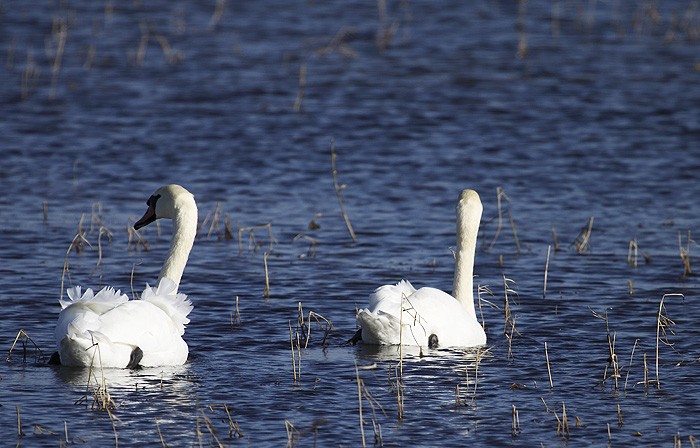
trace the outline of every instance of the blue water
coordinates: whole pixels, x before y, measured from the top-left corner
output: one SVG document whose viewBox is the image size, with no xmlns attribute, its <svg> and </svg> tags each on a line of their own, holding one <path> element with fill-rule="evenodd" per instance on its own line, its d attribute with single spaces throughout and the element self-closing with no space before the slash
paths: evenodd
<svg viewBox="0 0 700 448">
<path fill-rule="evenodd" d="M 109 412 L 92 407 L 96 384 L 86 370 L 46 367 L 32 350 L 15 349 L 0 369 L 0 441 L 21 446 L 56 446 L 68 442 L 84 446 L 241 446 L 361 446 L 356 370 L 372 396 L 384 446 L 534 446 L 671 445 L 676 437 L 688 446 L 697 435 L 698 367 L 697 248 L 700 157 L 700 13 L 691 3 L 532 1 L 526 2 L 388 2 L 382 15 L 376 2 L 221 2 L 223 13 L 217 22 L 215 2 L 6 2 L 0 5 L 0 296 L 3 308 L 0 345 L 7 354 L 20 328 L 48 355 L 51 351 L 65 260 L 70 268 L 64 284 L 98 288 L 110 284 L 131 294 L 131 268 L 137 293 L 157 278 L 172 227 L 146 228 L 149 251 L 129 247 L 127 227 L 145 211 L 145 200 L 158 186 L 176 181 L 196 194 L 202 225 L 180 287 L 195 304 L 185 337 L 190 347 L 189 362 L 180 367 L 97 373 L 97 384 L 106 384 L 116 407 Z M 375 287 L 407 278 L 416 286 L 452 287 L 455 200 L 464 187 L 479 191 L 484 207 L 474 282 L 491 290 L 482 307 L 488 339 L 488 351 L 408 350 L 403 353 L 404 417 L 399 419 L 394 381 L 400 356 L 396 349 L 345 345 L 356 329 L 354 314 Z M 323 347 L 323 331 L 313 326 L 309 346 L 301 351 L 301 374 L 294 382 L 288 325 L 296 328 L 298 303 L 332 321 L 333 330 Z M 657 313 L 663 294 L 684 294 L 665 298 L 665 313 L 676 323 L 659 349 L 659 384 L 643 384 L 646 353 L 649 378 L 655 379 Z M 346 209 L 359 241 L 352 242 L 341 216 L 331 177 L 330 152 L 333 144 Z M 511 280 L 510 306 L 517 331 L 510 342 L 504 334 L 504 277 Z M 606 315 L 621 370 L 617 390 L 611 372 L 605 323 L 593 314 Z M 216 207 L 230 220 L 234 240 L 222 239 L 223 223 L 208 234 Z M 65 256 L 82 217 L 89 246 Z M 572 243 L 593 216 L 590 247 L 580 255 Z M 374 445 L 370 399 L 362 407 L 367 445 Z M 269 224 L 276 242 L 270 252 L 268 229 L 255 230 L 256 246 L 241 228 Z M 264 298 L 263 252 L 269 252 L 270 298 Z M 678 238 L 690 251 L 691 273 L 684 273 Z M 639 246 L 637 268 L 627 263 L 631 240 Z M 502 199 L 503 229 L 498 233 L 498 187 L 508 196 Z M 570 435 L 556 431 L 565 404 Z M 243 434 L 231 436 L 224 403 Z M 548 246 L 550 253 L 546 299 L 542 291 Z M 100 225 L 112 233 L 101 237 L 102 259 L 97 268 Z M 520 431 L 512 431 L 513 405 L 519 414 Z M 552 380 L 551 389 L 543 344 L 547 342 Z M 231 322 L 238 295 L 241 323 Z M 17 437 L 17 408 L 24 436 Z M 520 248 L 516 244 L 509 218 L 513 218 Z M 553 227 L 561 250 L 554 251 Z"/>
</svg>

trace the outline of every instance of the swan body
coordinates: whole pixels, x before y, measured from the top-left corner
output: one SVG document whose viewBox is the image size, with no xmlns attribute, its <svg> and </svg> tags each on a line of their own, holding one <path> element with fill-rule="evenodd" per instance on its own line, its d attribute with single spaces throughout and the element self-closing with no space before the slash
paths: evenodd
<svg viewBox="0 0 700 448">
<path fill-rule="evenodd" d="M 179 185 L 168 185 L 158 189 L 147 201 L 148 211 L 134 226 L 137 230 L 161 217 L 173 219 L 173 239 L 156 287 L 147 285 L 140 299 L 129 300 L 126 295 L 111 287 L 105 287 L 96 294 L 89 288 L 83 293 L 80 286 L 68 289 L 68 299 L 59 301 L 62 307 L 54 333 L 61 365 L 131 368 L 142 366 L 182 365 L 187 361 L 188 347 L 182 337 L 189 320 L 188 315 L 193 308 L 186 295 L 178 292 L 179 283 L 196 235 L 197 221 L 197 210 L 193 195 Z"/>
<path fill-rule="evenodd" d="M 378 288 L 370 295 L 368 307 L 359 311 L 357 317 L 360 327 L 358 335 L 364 343 L 390 345 L 408 345 L 438 347 L 471 347 L 486 344 L 486 334 L 476 317 L 473 294 L 473 269 L 477 235 L 483 208 L 478 194 L 472 190 L 463 190 L 457 205 L 457 250 L 455 254 L 455 270 L 452 296 L 436 288 L 424 287 L 416 290 L 409 281 L 403 280 L 395 285 L 385 285 Z"/>
</svg>

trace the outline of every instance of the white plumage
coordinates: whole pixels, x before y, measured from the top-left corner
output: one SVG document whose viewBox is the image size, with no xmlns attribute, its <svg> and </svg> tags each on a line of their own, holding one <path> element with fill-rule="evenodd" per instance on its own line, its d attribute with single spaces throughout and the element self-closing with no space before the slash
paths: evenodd
<svg viewBox="0 0 700 448">
<path fill-rule="evenodd" d="M 408 281 L 403 280 L 395 285 L 385 285 L 378 288 L 370 295 L 368 307 L 359 311 L 357 316 L 361 329 L 361 338 L 363 342 L 372 344 L 429 346 L 434 347 L 468 347 L 486 344 L 486 335 L 475 314 L 473 292 L 473 270 L 477 236 L 481 215 L 483 208 L 477 193 L 472 190 L 463 190 L 457 205 L 457 245 L 453 291 L 453 296 L 438 289 L 426 287 L 416 290 Z"/>
<path fill-rule="evenodd" d="M 156 288 L 147 285 L 139 300 L 129 300 L 126 295 L 111 287 L 105 287 L 95 295 L 90 288 L 83 293 L 80 286 L 68 289 L 68 299 L 59 301 L 62 308 L 55 331 L 55 338 L 61 365 L 73 366 L 120 367 L 179 365 L 187 362 L 188 346 L 182 337 L 189 320 L 188 316 L 193 307 L 185 294 L 177 293 L 180 280 L 196 235 L 197 219 L 197 208 L 192 194 L 179 185 L 168 185 L 158 189 L 148 200 L 149 211 L 133 226 L 138 229 L 160 218 L 173 218 L 173 239 Z"/>
</svg>

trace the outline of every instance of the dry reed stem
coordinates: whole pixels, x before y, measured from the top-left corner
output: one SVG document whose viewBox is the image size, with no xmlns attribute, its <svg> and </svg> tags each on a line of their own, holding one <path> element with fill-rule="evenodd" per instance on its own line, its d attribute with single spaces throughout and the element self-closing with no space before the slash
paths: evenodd
<svg viewBox="0 0 700 448">
<path fill-rule="evenodd" d="M 359 422 L 361 435 L 362 445 L 363 448 L 366 447 L 366 441 L 364 431 L 363 413 L 362 404 L 363 406 L 362 399 L 362 385 L 361 380 L 359 376 L 359 371 L 355 362 L 356 377 L 357 389 L 358 396 Z"/>
<path fill-rule="evenodd" d="M 289 322 L 289 329 L 290 343 L 291 351 L 293 366 L 293 374 L 294 384 L 297 384 L 298 380 L 297 367 L 297 358 L 295 352 L 294 345 L 293 330 L 292 332 L 291 319 Z"/>
<path fill-rule="evenodd" d="M 263 296 L 267 299 L 269 299 L 270 295 L 270 289 L 269 276 L 267 260 L 268 254 L 266 251 L 263 255 L 264 266 L 265 280 L 265 287 L 263 291 Z"/>
<path fill-rule="evenodd" d="M 623 389 L 625 392 L 627 388 L 627 384 L 633 360 L 635 350 L 639 340 L 637 337 L 634 344 L 631 352 L 630 361 L 628 367 L 625 381 Z"/>
<path fill-rule="evenodd" d="M 227 0 L 216 0 L 215 9 L 210 20 L 209 28 L 213 30 L 218 24 L 223 17 L 226 1 Z"/>
<path fill-rule="evenodd" d="M 674 335 L 671 327 L 676 323 L 672 321 L 665 312 L 664 300 L 668 297 L 679 297 L 684 298 L 684 295 L 680 293 L 673 293 L 669 294 L 664 294 L 660 302 L 657 315 L 656 338 L 655 370 L 656 376 L 655 382 L 656 382 L 657 389 L 660 389 L 659 370 L 659 341 L 669 346 L 674 345 L 668 341 L 668 335 L 667 331 Z"/>
<path fill-rule="evenodd" d="M 627 264 L 631 266 L 636 270 L 638 266 L 638 245 L 636 239 L 634 239 L 629 242 L 627 258 Z"/>
<path fill-rule="evenodd" d="M 316 253 L 316 246 L 319 240 L 304 234 L 296 234 L 292 241 L 296 241 L 300 239 L 304 239 L 309 241 L 309 247 L 305 256 L 308 258 L 314 258 Z M 300 258 L 304 256 L 300 255 Z"/>
<path fill-rule="evenodd" d="M 510 306 L 509 294 L 513 294 L 517 296 L 519 294 L 508 285 L 516 283 L 514 280 L 508 278 L 503 275 L 504 293 L 504 325 L 503 334 L 505 335 L 509 326 L 515 326 L 512 323 L 512 318 Z"/>
<path fill-rule="evenodd" d="M 22 76 L 21 85 L 21 96 L 22 100 L 26 100 L 34 90 L 36 86 L 35 80 L 40 76 L 40 72 L 34 61 L 33 49 L 27 49 L 27 58 Z"/>
<path fill-rule="evenodd" d="M 550 386 L 550 390 L 553 389 L 553 383 L 551 371 L 549 358 L 548 353 L 548 346 L 546 340 L 544 343 L 544 348 L 545 352 L 547 369 L 548 373 L 549 382 Z"/>
<path fill-rule="evenodd" d="M 315 50 L 314 53 L 319 56 L 323 56 L 336 51 L 348 58 L 356 58 L 358 53 L 346 44 L 346 38 L 353 33 L 352 27 L 342 26 L 328 44 L 327 44 L 322 47 Z"/>
<path fill-rule="evenodd" d="M 619 403 L 618 402 L 617 406 L 618 426 L 621 427 L 623 426 L 623 421 L 621 407 Z"/>
<path fill-rule="evenodd" d="M 546 298 L 547 286 L 547 282 L 549 263 L 550 253 L 551 249 L 551 245 L 548 245 L 547 254 L 544 273 L 543 290 L 543 298 Z"/>
<path fill-rule="evenodd" d="M 680 231 L 678 235 L 679 255 L 683 263 L 684 269 L 683 273 L 683 277 L 684 277 L 692 273 L 690 258 L 690 246 L 691 242 L 695 243 L 691 238 L 690 230 L 688 230 L 687 235 L 686 245 L 684 248 L 682 245 Z"/>
<path fill-rule="evenodd" d="M 233 420 L 227 402 L 222 404 L 212 404 L 207 406 L 211 412 L 215 412 L 215 409 L 219 407 L 223 408 L 227 416 L 229 427 L 229 438 L 231 438 L 235 435 L 236 437 L 241 438 L 244 436 L 239 426 L 237 421 Z"/>
<path fill-rule="evenodd" d="M 40 354 L 37 358 L 41 359 L 44 358 L 43 352 L 35 342 L 31 338 L 25 330 L 21 329 L 18 332 L 6 358 L 6 362 L 10 362 L 13 351 L 18 341 L 21 341 L 23 352 L 23 362 L 27 363 L 26 362 L 27 350 L 27 341 L 31 342 L 34 347 L 35 353 L 37 352 Z"/>
<path fill-rule="evenodd" d="M 52 74 L 51 85 L 49 93 L 49 99 L 52 100 L 55 98 L 56 94 L 58 75 L 59 75 L 67 38 L 68 26 L 66 19 L 61 17 L 54 17 L 53 22 L 53 27 L 52 32 L 53 38 L 57 40 L 57 44 L 55 58 L 51 70 Z"/>
<path fill-rule="evenodd" d="M 295 441 L 299 441 L 300 434 L 291 421 L 285 419 L 284 424 L 285 422 L 285 428 L 287 435 L 287 443 L 286 448 L 293 448 L 295 445 Z"/>
<path fill-rule="evenodd" d="M 199 429 L 199 425 L 200 415 L 204 424 L 216 445 L 220 448 L 224 448 L 224 446 L 221 442 L 216 434 L 215 427 L 214 429 L 213 423 L 209 417 L 205 415 L 203 410 L 200 409 L 199 415 L 197 418 L 197 428 L 198 436 L 202 435 Z M 199 439 L 201 445 L 201 436 Z"/>
<path fill-rule="evenodd" d="M 396 21 L 389 23 L 386 8 L 386 0 L 377 0 L 378 20 L 379 21 L 377 31 L 375 37 L 375 45 L 382 54 L 391 44 L 393 37 L 398 29 L 399 25 Z"/>
<path fill-rule="evenodd" d="M 127 251 L 138 251 L 140 246 L 145 253 L 149 250 L 149 245 L 147 241 L 142 237 L 141 232 L 133 228 L 133 226 L 130 222 L 127 226 L 128 239 L 127 246 Z"/>
<path fill-rule="evenodd" d="M 101 240 L 103 235 L 107 237 L 109 243 L 111 243 L 112 237 L 112 232 L 108 228 L 104 226 L 100 226 L 98 236 L 98 259 L 94 268 L 93 272 L 96 272 L 100 265 L 102 261 L 102 245 Z"/>
<path fill-rule="evenodd" d="M 301 302 L 299 302 L 299 306 L 302 331 L 306 326 L 306 332 L 304 349 L 308 347 L 308 343 L 310 339 L 311 325 L 311 319 L 313 318 L 317 324 L 319 329 L 324 329 L 324 335 L 321 343 L 322 347 L 326 345 L 326 341 L 328 336 L 333 329 L 333 326 L 331 321 L 323 316 L 313 311 L 309 312 L 306 323 L 304 322 L 303 313 L 301 310 Z"/>
<path fill-rule="evenodd" d="M 522 60 L 526 58 L 528 52 L 527 35 L 525 25 L 525 17 L 527 9 L 527 0 L 518 0 L 518 15 L 517 19 L 516 28 L 518 31 L 518 37 L 517 54 L 518 58 Z"/>
<path fill-rule="evenodd" d="M 555 252 L 557 252 L 561 250 L 559 243 L 558 237 L 556 231 L 554 227 L 553 226 L 551 230 L 552 234 L 554 247 Z"/>
<path fill-rule="evenodd" d="M 564 402 L 562 402 L 562 435 L 566 438 L 568 439 L 570 435 L 569 425 L 566 411 L 566 407 Z"/>
<path fill-rule="evenodd" d="M 108 414 L 110 418 L 115 439 L 115 448 L 118 448 L 119 444 L 118 439 L 118 434 L 116 424 L 116 422 L 122 423 L 120 419 L 113 414 L 109 408 L 107 408 L 106 411 Z"/>
<path fill-rule="evenodd" d="M 513 403 L 512 408 L 512 418 L 511 429 L 512 437 L 516 437 L 520 434 L 521 430 L 519 419 L 519 413 L 515 405 Z"/>
<path fill-rule="evenodd" d="M 239 297 L 237 294 L 235 297 L 235 306 L 234 313 L 231 313 L 231 326 L 237 325 L 241 325 L 242 322 L 239 307 Z"/>
<path fill-rule="evenodd" d="M 304 89 L 306 85 L 306 73 L 307 67 L 306 63 L 301 63 L 299 70 L 299 74 L 298 89 L 296 97 L 293 106 L 293 112 L 297 113 L 301 112 L 302 108 L 302 104 L 304 93 Z"/>
<path fill-rule="evenodd" d="M 24 436 L 25 435 L 22 429 L 20 407 L 17 403 L 16 407 L 17 425 L 17 437 L 20 438 Z M 19 440 L 18 442 L 18 447 L 19 445 Z"/>
<path fill-rule="evenodd" d="M 577 248 L 577 253 L 581 254 L 582 253 L 590 251 L 590 239 L 593 225 L 594 217 L 590 217 L 587 224 L 581 231 L 574 241 L 573 245 Z"/>
<path fill-rule="evenodd" d="M 64 289 L 66 273 L 68 274 L 70 280 L 70 271 L 68 267 L 68 257 L 73 249 L 84 242 L 86 244 L 91 247 L 90 242 L 86 240 L 80 228 L 78 228 L 78 233 L 76 233 L 68 248 L 66 252 L 66 256 L 63 261 L 63 272 L 61 275 L 61 289 L 60 300 L 63 300 L 63 289 Z"/>
<path fill-rule="evenodd" d="M 340 210 L 344 220 L 349 233 L 354 243 L 358 241 L 354 231 L 349 218 L 345 210 L 342 195 L 342 190 L 346 188 L 346 184 L 340 185 L 337 178 L 336 159 L 336 155 L 334 147 L 334 141 L 332 138 L 331 143 L 331 166 L 334 189 L 339 203 Z"/>
<path fill-rule="evenodd" d="M 266 223 L 268 224 L 246 227 L 238 227 L 238 235 L 239 255 L 242 255 L 242 236 L 243 232 L 249 232 L 248 243 L 248 251 L 255 251 L 264 244 L 264 240 L 260 239 L 259 243 L 255 235 L 255 230 L 268 229 L 269 245 L 268 253 L 272 253 L 278 241 L 274 236 L 272 230 L 272 223 Z"/>
<path fill-rule="evenodd" d="M 163 437 L 159 424 L 157 417 L 155 419 L 157 430 L 159 437 L 159 439 L 161 443 L 161 447 L 163 448 L 167 448 L 167 445 Z"/>
</svg>

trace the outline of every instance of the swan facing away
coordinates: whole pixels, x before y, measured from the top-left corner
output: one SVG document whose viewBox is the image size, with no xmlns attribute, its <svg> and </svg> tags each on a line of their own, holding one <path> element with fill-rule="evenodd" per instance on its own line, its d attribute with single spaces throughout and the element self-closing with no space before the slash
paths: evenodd
<svg viewBox="0 0 700 448">
<path fill-rule="evenodd" d="M 385 285 L 378 288 L 369 297 L 369 306 L 359 311 L 357 317 L 361 328 L 350 342 L 362 341 L 370 344 L 427 346 L 432 348 L 441 347 L 468 347 L 486 344 L 486 335 L 476 317 L 473 293 L 473 270 L 477 236 L 483 208 L 478 194 L 473 190 L 463 190 L 456 207 L 457 215 L 457 249 L 455 255 L 455 270 L 452 296 L 436 288 L 424 287 L 417 290 L 407 281 L 403 280 L 395 285 Z"/>
<path fill-rule="evenodd" d="M 95 294 L 90 288 L 83 292 L 80 286 L 68 289 L 68 300 L 60 300 L 61 308 L 55 332 L 59 361 L 52 356 L 52 361 L 69 366 L 85 366 L 131 368 L 150 366 L 180 365 L 186 362 L 189 348 L 182 337 L 189 320 L 187 316 L 193 308 L 185 294 L 178 293 L 178 287 L 196 235 L 197 225 L 197 208 L 193 195 L 180 185 L 167 185 L 158 189 L 147 201 L 148 209 L 142 218 L 133 225 L 137 230 L 161 218 L 173 219 L 173 235 L 169 251 L 159 276 L 157 287 L 147 286 L 139 299 L 129 300 L 127 296 L 111 287 L 106 287 Z"/>
</svg>

